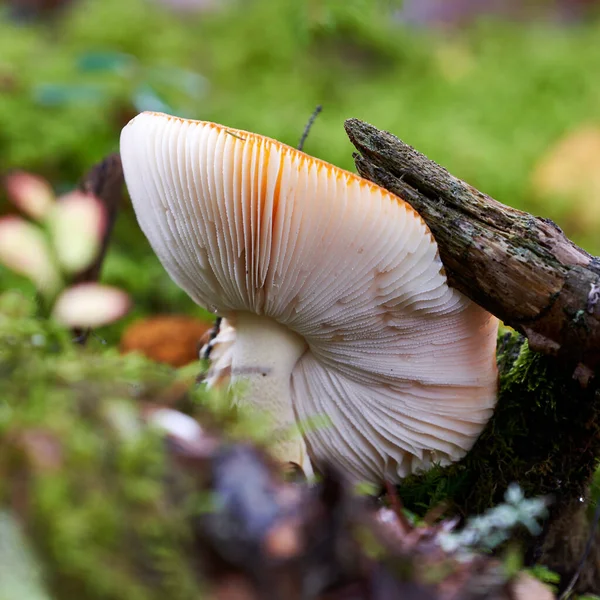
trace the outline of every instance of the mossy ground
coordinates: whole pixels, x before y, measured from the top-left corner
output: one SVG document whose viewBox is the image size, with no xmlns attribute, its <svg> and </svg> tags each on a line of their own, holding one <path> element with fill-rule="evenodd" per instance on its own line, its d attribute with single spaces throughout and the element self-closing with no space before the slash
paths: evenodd
<svg viewBox="0 0 600 600">
<path fill-rule="evenodd" d="M 170 496 L 178 486 L 188 485 L 184 479 L 177 481 L 167 457 L 163 435 L 145 425 L 140 415 L 144 402 L 167 403 L 179 373 L 136 356 L 122 357 L 112 351 L 85 350 L 72 344 L 68 332 L 30 317 L 0 314 L 0 507 L 21 522 L 37 556 L 42 557 L 43 579 L 55 598 L 118 599 L 147 600 L 163 598 L 186 599 L 198 598 L 202 586 L 187 558 L 191 541 L 187 520 L 197 507 L 177 505 Z M 165 486 L 166 478 L 173 481 L 175 488 Z"/>
<path fill-rule="evenodd" d="M 69 333 L 47 321 L 32 317 L 26 303 L 5 295 L 0 303 L 0 512 L 12 514 L 22 526 L 43 569 L 44 581 L 55 598 L 126 598 L 150 600 L 166 597 L 184 600 L 201 597 L 203 586 L 197 566 L 189 560 L 192 541 L 188 520 L 211 501 L 196 482 L 172 465 L 162 434 L 146 425 L 141 413 L 150 405 L 174 405 L 195 415 L 210 428 L 217 425 L 231 438 L 266 439 L 260 425 L 192 384 L 201 364 L 180 371 L 159 365 L 136 355 L 122 356 L 93 340 L 87 349 L 73 344 Z M 585 493 L 599 453 L 598 410 L 594 389 L 582 391 L 569 372 L 560 370 L 553 360 L 530 351 L 525 341 L 514 332 L 503 332 L 499 338 L 500 396 L 496 414 L 472 451 L 458 464 L 410 478 L 399 489 L 405 506 L 421 514 L 445 501 L 450 512 L 470 516 L 500 502 L 510 482 L 517 481 L 529 496 L 553 495 L 557 509 Z"/>
</svg>

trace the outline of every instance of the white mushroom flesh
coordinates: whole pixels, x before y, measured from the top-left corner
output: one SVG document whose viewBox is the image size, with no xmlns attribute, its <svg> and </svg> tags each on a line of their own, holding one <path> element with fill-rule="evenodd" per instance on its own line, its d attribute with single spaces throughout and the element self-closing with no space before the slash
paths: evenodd
<svg viewBox="0 0 600 600">
<path fill-rule="evenodd" d="M 307 428 L 304 434 L 310 456 L 317 464 L 330 459 L 354 479 L 380 482 L 384 477 L 394 482 L 417 470 L 459 459 L 470 449 L 493 412 L 496 396 L 495 352 L 497 320 L 447 284 L 435 241 L 424 222 L 408 204 L 376 185 L 268 138 L 204 122 L 189 121 L 155 113 L 143 113 L 130 122 L 121 133 L 121 153 L 126 180 L 140 226 L 170 276 L 194 301 L 229 320 L 215 344 L 210 381 L 218 381 L 225 372 L 246 385 L 242 400 L 270 413 L 278 430 L 326 417 L 328 425 Z M 309 469 L 303 441 L 275 443 L 275 455 Z"/>
</svg>

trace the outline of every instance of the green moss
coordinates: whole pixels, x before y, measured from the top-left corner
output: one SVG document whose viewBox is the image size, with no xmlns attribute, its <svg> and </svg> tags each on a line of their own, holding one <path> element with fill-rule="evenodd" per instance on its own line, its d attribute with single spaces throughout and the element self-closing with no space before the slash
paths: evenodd
<svg viewBox="0 0 600 600">
<path fill-rule="evenodd" d="M 188 519 L 195 506 L 181 506 L 173 501 L 172 491 L 191 484 L 184 476 L 178 480 L 166 454 L 162 434 L 144 425 L 140 417 L 141 400 L 145 398 L 156 402 L 167 401 L 170 387 L 177 381 L 177 373 L 137 357 L 120 357 L 113 352 L 99 353 L 73 346 L 67 334 L 50 323 L 0 314 L 0 508 L 12 510 L 23 524 L 46 573 L 46 582 L 56 599 L 157 599 L 166 597 L 183 600 L 201 597 L 201 582 L 188 558 L 191 541 Z M 174 478 L 173 488 L 164 484 Z"/>
<path fill-rule="evenodd" d="M 585 495 L 600 452 L 600 410 L 594 389 L 582 390 L 572 376 L 572 371 L 566 369 L 553 359 L 530 350 L 526 341 L 515 332 L 502 332 L 499 337 L 498 360 L 500 375 L 500 392 L 495 414 L 472 450 L 461 462 L 446 468 L 437 467 L 426 473 L 411 477 L 401 485 L 400 493 L 408 508 L 421 512 L 445 500 L 463 515 L 478 513 L 498 503 L 510 483 L 517 481 L 528 496 L 550 495 L 556 499 L 555 510 L 567 499 Z"/>
</svg>

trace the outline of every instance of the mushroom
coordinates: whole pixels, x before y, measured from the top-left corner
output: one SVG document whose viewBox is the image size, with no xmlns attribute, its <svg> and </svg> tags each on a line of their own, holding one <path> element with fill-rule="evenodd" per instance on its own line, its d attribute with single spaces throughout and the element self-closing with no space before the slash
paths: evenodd
<svg viewBox="0 0 600 600">
<path fill-rule="evenodd" d="M 354 480 L 379 483 L 384 479 L 395 482 L 416 471 L 460 459 L 471 448 L 494 410 L 497 382 L 495 355 L 498 320 L 448 285 L 435 240 L 421 217 L 403 200 L 368 181 L 267 137 L 210 123 L 145 112 L 134 118 L 121 132 L 121 153 L 125 177 L 139 224 L 168 274 L 196 303 L 223 317 L 224 325 L 214 341 L 209 385 L 225 378 L 237 387 L 236 402 L 248 403 L 270 416 L 273 428 L 273 453 L 277 459 L 299 465 L 306 472 L 330 460 Z"/>
</svg>

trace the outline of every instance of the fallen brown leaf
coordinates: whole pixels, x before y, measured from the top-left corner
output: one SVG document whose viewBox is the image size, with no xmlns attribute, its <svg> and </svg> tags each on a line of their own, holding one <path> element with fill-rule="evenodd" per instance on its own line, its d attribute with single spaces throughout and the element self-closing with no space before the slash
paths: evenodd
<svg viewBox="0 0 600 600">
<path fill-rule="evenodd" d="M 199 354 L 200 340 L 208 330 L 212 327 L 212 323 L 181 315 L 160 315 L 135 322 L 125 331 L 122 337 L 120 347 L 122 353 L 137 351 L 157 362 L 168 364 L 175 367 L 180 367 L 198 360 Z"/>
</svg>

